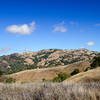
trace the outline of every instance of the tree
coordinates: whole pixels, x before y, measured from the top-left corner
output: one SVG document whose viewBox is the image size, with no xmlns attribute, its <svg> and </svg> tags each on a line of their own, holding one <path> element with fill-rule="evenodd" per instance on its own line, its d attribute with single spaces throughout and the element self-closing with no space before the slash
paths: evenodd
<svg viewBox="0 0 100 100">
<path fill-rule="evenodd" d="M 72 76 L 78 74 L 79 73 L 79 69 L 74 69 L 74 70 L 71 74 Z"/>
<path fill-rule="evenodd" d="M 92 69 L 100 66 L 100 56 L 96 56 L 98 57 L 94 57 L 93 60 L 93 61 L 90 66 L 91 66 L 91 70 Z"/>
<path fill-rule="evenodd" d="M 0 70 L 0 76 L 3 75 L 4 72 Z"/>
<path fill-rule="evenodd" d="M 16 81 L 16 79 L 12 78 L 8 78 L 6 81 L 6 83 L 15 83 Z"/>
<path fill-rule="evenodd" d="M 46 79 L 44 78 L 41 80 L 44 82 L 46 82 Z"/>
<path fill-rule="evenodd" d="M 53 82 L 61 82 L 70 77 L 70 75 L 68 73 L 64 72 L 60 72 L 57 77 L 56 76 L 53 80 Z"/>
</svg>

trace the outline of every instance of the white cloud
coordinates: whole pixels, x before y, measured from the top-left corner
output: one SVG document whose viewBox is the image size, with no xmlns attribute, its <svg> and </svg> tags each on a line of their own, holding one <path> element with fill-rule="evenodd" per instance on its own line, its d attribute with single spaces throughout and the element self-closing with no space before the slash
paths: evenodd
<svg viewBox="0 0 100 100">
<path fill-rule="evenodd" d="M 4 47 L 6 48 L 2 48 L 0 51 L 0 53 L 5 53 L 9 51 L 10 50 L 12 49 L 9 47 Z"/>
<path fill-rule="evenodd" d="M 64 27 L 55 27 L 53 31 L 54 32 L 60 31 L 61 32 L 67 32 L 67 29 Z"/>
<path fill-rule="evenodd" d="M 87 44 L 88 46 L 92 46 L 96 43 L 92 42 L 88 42 Z"/>
<path fill-rule="evenodd" d="M 66 23 L 63 21 L 62 22 L 54 26 L 53 32 L 59 32 L 57 31 L 62 32 L 67 32 L 67 29 L 64 24 Z"/>
<path fill-rule="evenodd" d="M 32 22 L 30 25 L 26 24 L 20 25 L 16 25 L 8 26 L 6 29 L 6 31 L 10 33 L 17 34 L 17 33 L 20 34 L 24 35 L 28 35 L 35 31 L 35 22 Z"/>
</svg>

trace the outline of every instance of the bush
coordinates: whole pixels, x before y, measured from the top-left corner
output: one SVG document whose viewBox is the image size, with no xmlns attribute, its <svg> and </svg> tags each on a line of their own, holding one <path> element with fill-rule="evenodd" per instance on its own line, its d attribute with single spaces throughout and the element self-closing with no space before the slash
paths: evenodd
<svg viewBox="0 0 100 100">
<path fill-rule="evenodd" d="M 87 67 L 84 71 L 85 72 L 91 69 L 91 67 Z"/>
<path fill-rule="evenodd" d="M 46 79 L 44 78 L 41 80 L 44 82 L 46 82 Z"/>
<path fill-rule="evenodd" d="M 0 76 L 3 75 L 4 72 L 0 70 Z"/>
<path fill-rule="evenodd" d="M 16 79 L 12 78 L 8 78 L 6 81 L 6 83 L 15 83 L 16 81 Z"/>
<path fill-rule="evenodd" d="M 100 56 L 96 57 L 93 58 L 93 62 L 91 64 L 91 69 L 93 69 L 99 66 L 100 66 Z"/>
<path fill-rule="evenodd" d="M 56 76 L 53 80 L 53 82 L 61 82 L 65 80 L 71 76 L 65 72 L 60 72 L 57 77 Z"/>
<path fill-rule="evenodd" d="M 55 77 L 53 80 L 53 82 L 61 82 L 61 79 L 59 77 Z"/>
<path fill-rule="evenodd" d="M 74 70 L 71 74 L 72 76 L 78 74 L 80 72 L 79 69 L 74 69 Z"/>
</svg>

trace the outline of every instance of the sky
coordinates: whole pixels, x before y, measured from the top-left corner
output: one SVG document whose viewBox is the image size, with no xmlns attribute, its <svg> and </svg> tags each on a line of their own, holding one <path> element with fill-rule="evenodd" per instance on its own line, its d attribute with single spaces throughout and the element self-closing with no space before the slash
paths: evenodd
<svg viewBox="0 0 100 100">
<path fill-rule="evenodd" d="M 76 49 L 85 48 L 94 51 L 100 51 L 100 44 L 99 46 L 100 40 L 100 0 L 1 0 L 0 3 L 0 55 L 4 55 L 14 53 L 26 52 L 33 51 L 38 51 L 44 49 Z"/>
</svg>

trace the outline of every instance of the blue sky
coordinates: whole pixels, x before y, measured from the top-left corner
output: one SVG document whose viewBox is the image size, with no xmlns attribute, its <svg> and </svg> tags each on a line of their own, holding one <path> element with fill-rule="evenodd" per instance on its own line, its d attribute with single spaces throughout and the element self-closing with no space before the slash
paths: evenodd
<svg viewBox="0 0 100 100">
<path fill-rule="evenodd" d="M 0 55 L 8 54 L 18 52 L 33 51 L 37 51 L 43 49 L 57 48 L 58 49 L 73 49 L 86 48 L 90 50 L 96 51 L 100 50 L 99 42 L 100 44 L 100 0 L 1 0 L 0 3 Z"/>
</svg>

